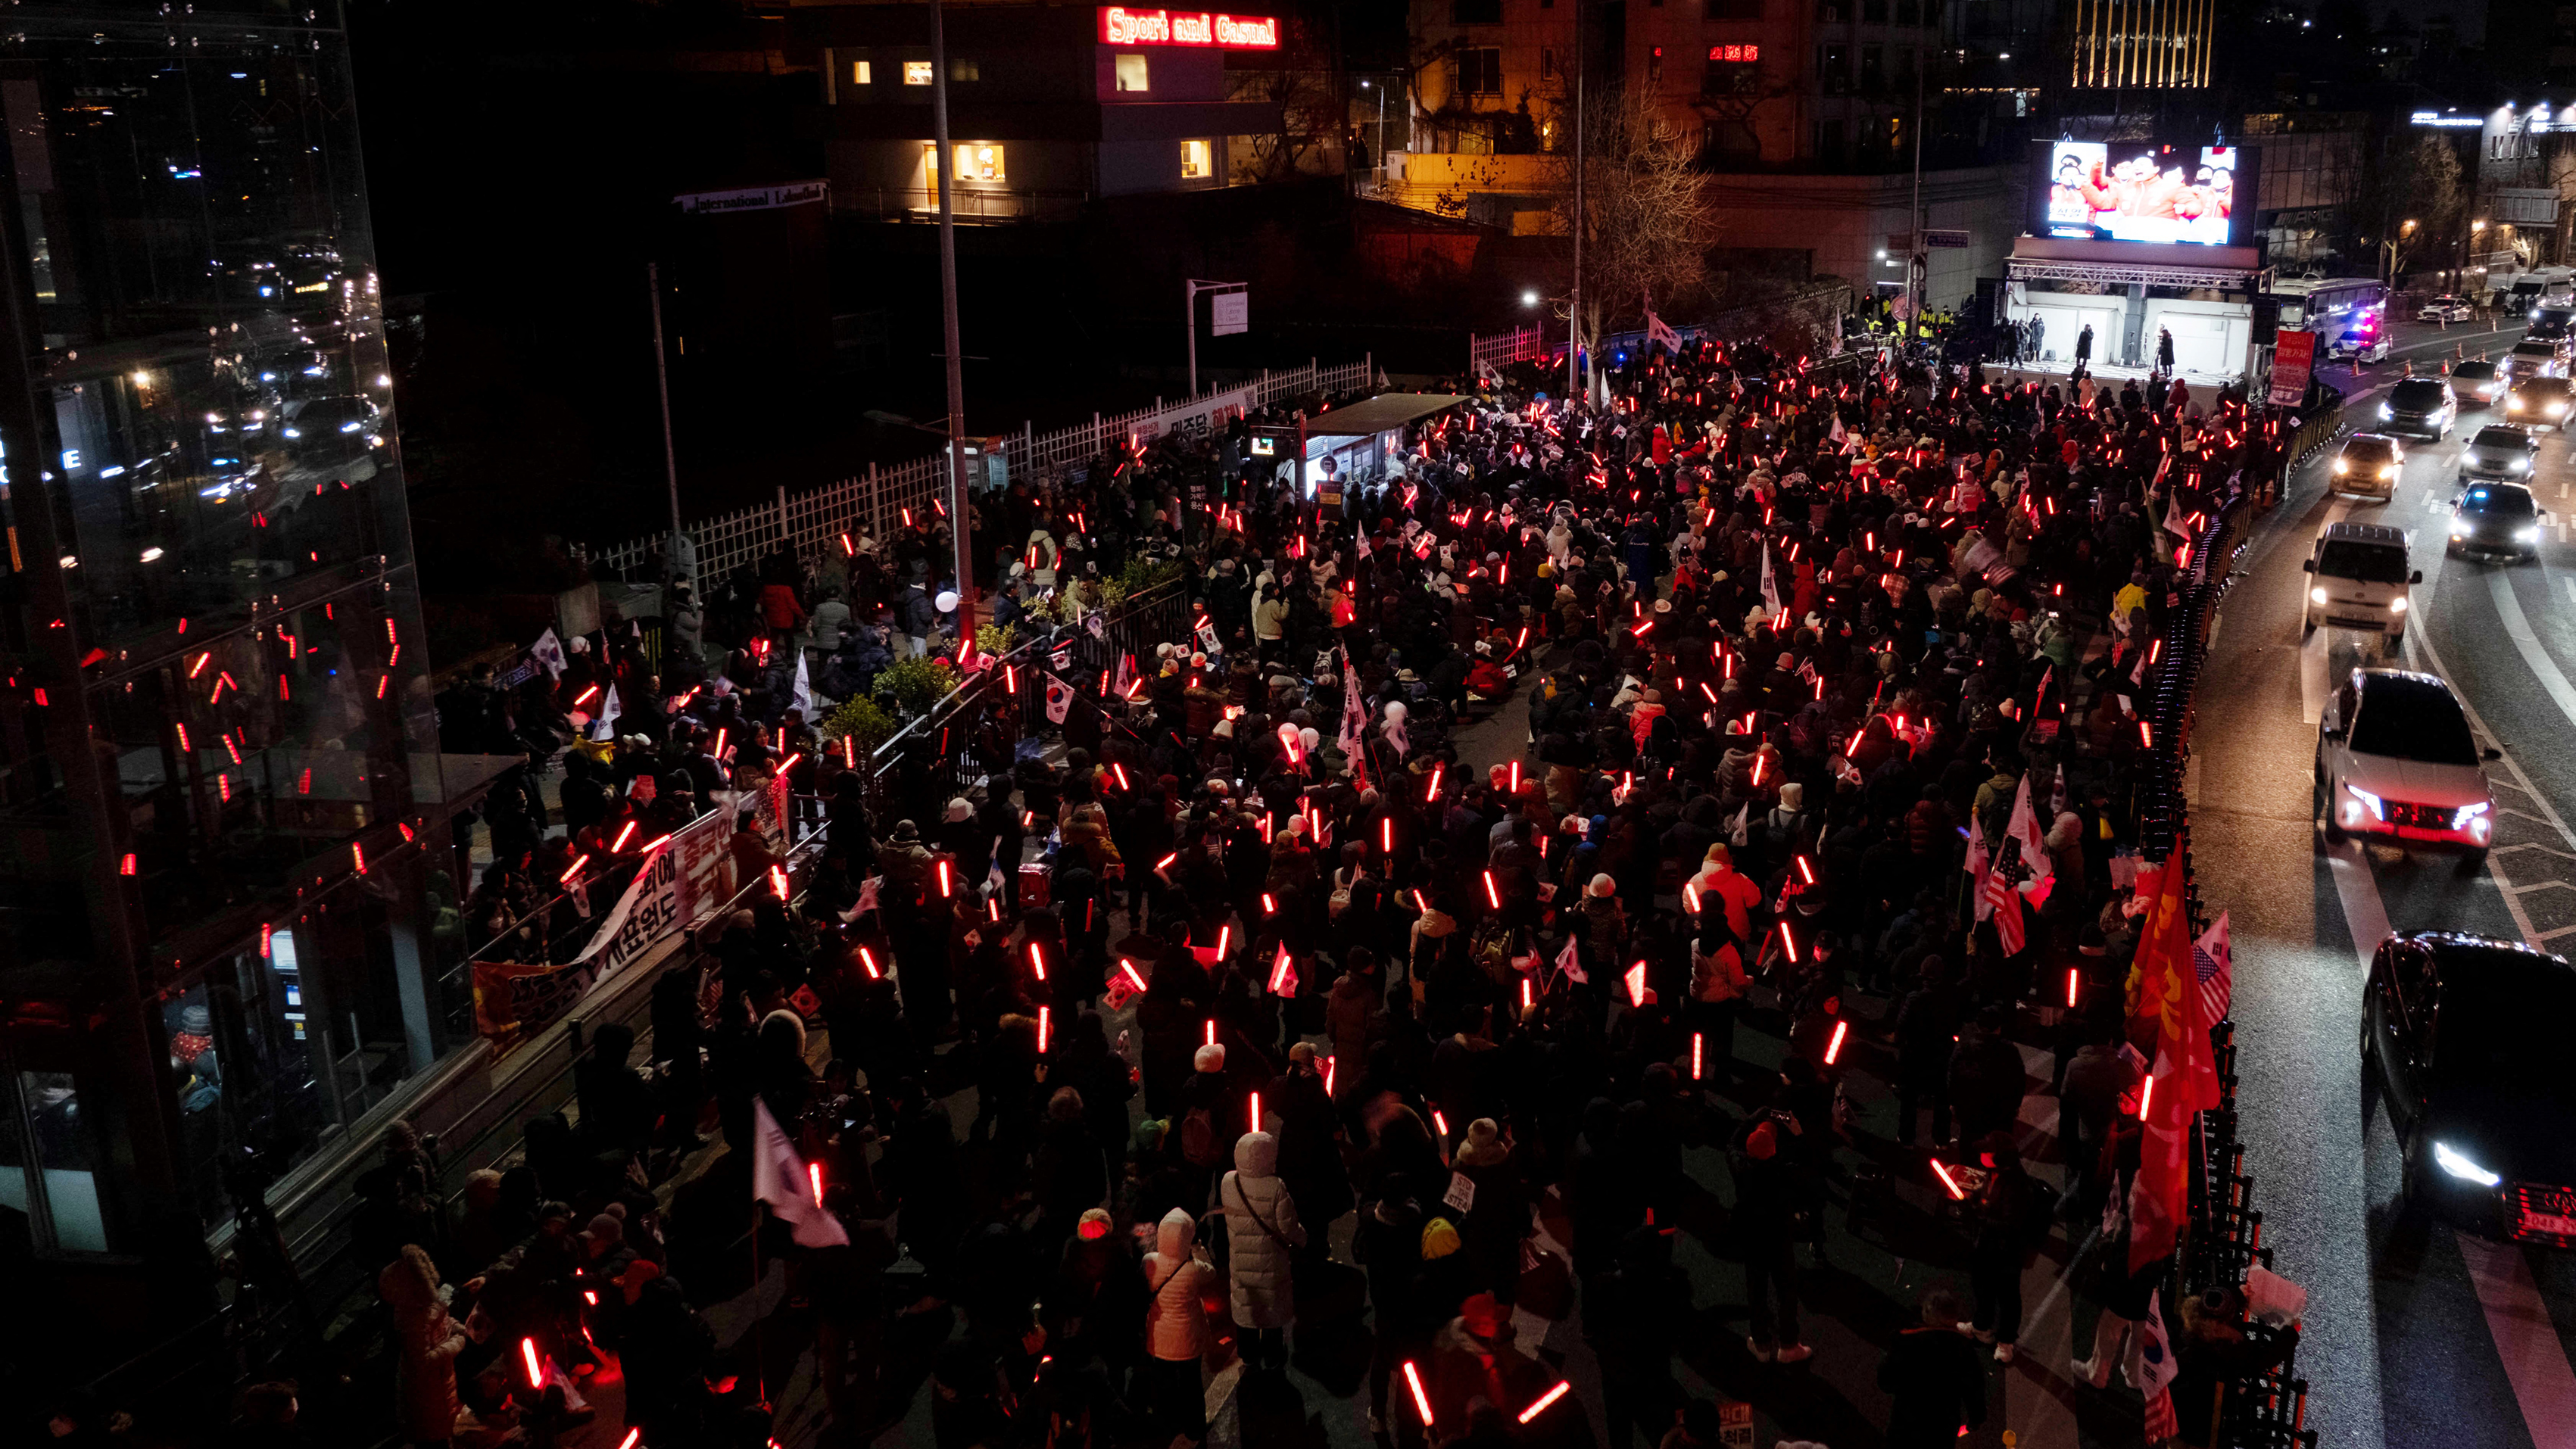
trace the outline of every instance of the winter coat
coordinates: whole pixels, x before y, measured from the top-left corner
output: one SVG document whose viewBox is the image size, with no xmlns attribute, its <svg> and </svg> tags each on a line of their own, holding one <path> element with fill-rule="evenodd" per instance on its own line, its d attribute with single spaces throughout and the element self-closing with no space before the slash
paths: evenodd
<svg viewBox="0 0 2576 1449">
<path fill-rule="evenodd" d="M 1145 1256 L 1144 1273 L 1148 1300 L 1144 1316 L 1147 1353 L 1156 1359 L 1177 1362 L 1198 1360 L 1205 1351 L 1206 1316 L 1201 1301 L 1210 1268 L 1194 1256 L 1196 1221 L 1187 1211 L 1174 1207 L 1158 1223 L 1156 1251 Z"/>
<path fill-rule="evenodd" d="M 1238 1325 L 1250 1329 L 1282 1328 L 1295 1320 L 1290 1253 L 1308 1240 L 1292 1197 L 1276 1172 L 1277 1144 L 1269 1132 L 1244 1134 L 1235 1144 L 1236 1170 L 1226 1174 L 1220 1185 L 1219 1202 L 1226 1219 L 1233 1318 Z"/>
<path fill-rule="evenodd" d="M 759 605 L 764 622 L 770 629 L 781 631 L 796 629 L 805 621 L 807 614 L 797 599 L 793 588 L 785 584 L 773 583 L 762 587 Z"/>
<path fill-rule="evenodd" d="M 459 1406 L 453 1362 L 466 1345 L 467 1337 L 438 1296 L 438 1276 L 426 1252 L 416 1245 L 405 1245 L 401 1256 L 379 1273 L 379 1293 L 392 1309 L 400 1350 L 396 1373 L 396 1390 L 403 1437 L 418 1441 L 443 1441 L 453 1436 Z"/>
</svg>

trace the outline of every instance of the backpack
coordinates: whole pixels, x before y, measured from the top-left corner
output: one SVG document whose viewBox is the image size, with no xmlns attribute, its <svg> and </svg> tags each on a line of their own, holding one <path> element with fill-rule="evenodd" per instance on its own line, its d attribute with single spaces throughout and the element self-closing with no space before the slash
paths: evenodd
<svg viewBox="0 0 2576 1449">
<path fill-rule="evenodd" d="M 1193 1107 L 1187 1111 L 1181 1123 L 1179 1139 L 1183 1159 L 1195 1166 L 1208 1167 L 1217 1165 L 1223 1160 L 1223 1150 L 1209 1110 L 1201 1107 Z"/>
</svg>

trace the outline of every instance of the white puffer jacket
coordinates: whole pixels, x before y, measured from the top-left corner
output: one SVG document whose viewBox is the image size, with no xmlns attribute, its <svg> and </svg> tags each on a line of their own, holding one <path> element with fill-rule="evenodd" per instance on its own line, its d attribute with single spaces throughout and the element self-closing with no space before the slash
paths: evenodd
<svg viewBox="0 0 2576 1449">
<path fill-rule="evenodd" d="M 1188 1212 L 1174 1207 L 1157 1225 L 1157 1250 L 1144 1256 L 1143 1268 L 1149 1299 L 1145 1317 L 1147 1349 L 1153 1358 L 1169 1361 L 1192 1361 L 1204 1356 L 1207 1318 L 1202 1303 L 1209 1268 L 1194 1257 L 1196 1221 Z"/>
<path fill-rule="evenodd" d="M 1276 1172 L 1277 1140 L 1268 1132 L 1252 1132 L 1237 1140 L 1235 1151 L 1236 1170 L 1224 1175 L 1218 1200 L 1225 1213 L 1228 1238 L 1232 1312 L 1235 1323 L 1247 1329 L 1283 1328 L 1295 1320 L 1290 1251 L 1308 1240 L 1288 1191 Z"/>
</svg>

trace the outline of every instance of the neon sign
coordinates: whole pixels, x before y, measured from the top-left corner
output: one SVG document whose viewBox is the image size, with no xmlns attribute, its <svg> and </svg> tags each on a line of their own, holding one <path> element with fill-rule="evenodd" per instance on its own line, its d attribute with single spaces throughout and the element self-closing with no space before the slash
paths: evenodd
<svg viewBox="0 0 2576 1449">
<path fill-rule="evenodd" d="M 1280 46 L 1279 21 L 1274 17 L 1252 17 L 1200 12 L 1174 12 L 1163 9 L 1144 10 L 1113 6 L 1098 9 L 1100 43 L 1116 45 L 1161 45 L 1229 49 L 1275 49 Z"/>
<path fill-rule="evenodd" d="M 1756 44 L 1728 45 L 1714 45 L 1709 48 L 1707 59 L 1712 62 L 1733 63 L 1758 62 L 1760 58 L 1760 46 Z"/>
</svg>

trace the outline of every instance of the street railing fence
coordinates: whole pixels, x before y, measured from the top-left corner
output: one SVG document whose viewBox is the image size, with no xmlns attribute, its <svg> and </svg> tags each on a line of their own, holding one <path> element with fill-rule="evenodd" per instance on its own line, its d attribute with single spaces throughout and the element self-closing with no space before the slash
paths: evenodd
<svg viewBox="0 0 2576 1449">
<path fill-rule="evenodd" d="M 930 455 L 801 491 L 779 487 L 773 500 L 689 524 L 699 580 L 716 580 L 785 543 L 811 565 L 842 554 L 844 537 L 864 527 L 882 539 L 907 522 L 936 516 L 945 510 L 947 451 Z M 1171 432 L 1208 430 L 1222 425 L 1216 414 L 1293 404 L 1308 398 L 1372 388 L 1377 378 L 1372 357 L 1328 368 L 1312 360 L 1305 367 L 1274 370 L 1197 395 L 1042 433 L 1025 423 L 1018 434 L 969 439 L 969 468 L 989 480 L 1064 469 Z M 587 552 L 594 576 L 649 583 L 658 573 L 666 535 L 654 534 Z"/>
<path fill-rule="evenodd" d="M 2232 581 L 2231 565 L 2247 541 L 2257 509 L 2251 490 L 2238 490 L 2218 505 L 2192 539 L 2179 605 L 2169 610 L 2160 640 L 2164 666 L 2145 712 L 2153 742 L 2141 761 L 2141 858 L 2185 871 L 2189 929 L 2196 940 L 2207 924 L 2198 882 L 2193 878 L 2185 771 L 2193 736 L 2196 691 L 2218 607 Z M 2270 1265 L 2272 1249 L 2262 1243 L 2263 1214 L 2253 1207 L 2253 1177 L 2243 1170 L 2245 1147 L 2238 1137 L 2236 1055 L 2232 1022 L 2220 1022 L 2211 1033 L 2221 1097 L 2220 1107 L 2201 1114 L 2192 1166 L 2192 1217 L 2170 1304 L 2208 1288 L 2239 1286 L 2253 1267 Z M 2238 1384 L 2232 1412 L 2211 1443 L 2254 1449 L 2315 1449 L 2318 1435 L 2304 1427 L 2308 1383 L 2295 1375 L 2295 1354 L 2275 1368 Z M 2299 418 L 2282 447 L 2279 464 L 2284 471 L 2334 437 L 2342 412 L 2342 395 L 2328 388 L 2323 403 Z M 2258 1322 L 2246 1330 L 2259 1340 L 2274 1332 Z M 2179 1320 L 2167 1310 L 2168 1331 Z"/>
</svg>

